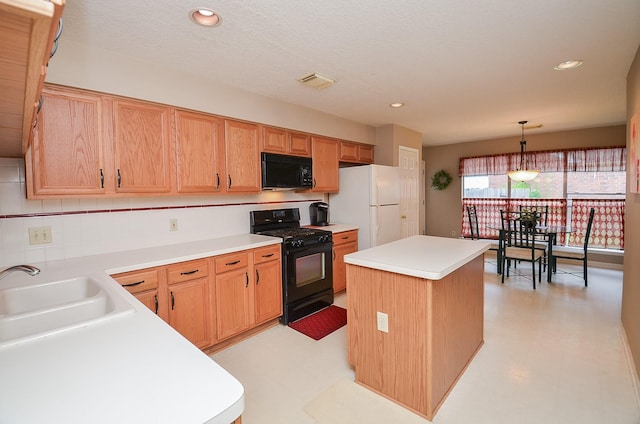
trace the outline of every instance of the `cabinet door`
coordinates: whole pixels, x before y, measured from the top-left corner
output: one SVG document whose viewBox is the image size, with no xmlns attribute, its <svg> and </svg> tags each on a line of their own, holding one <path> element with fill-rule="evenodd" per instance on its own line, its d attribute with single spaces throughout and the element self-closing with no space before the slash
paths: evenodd
<svg viewBox="0 0 640 424">
<path fill-rule="evenodd" d="M 262 150 L 268 152 L 280 154 L 288 154 L 289 150 L 287 132 L 286 130 L 278 128 L 264 126 L 262 129 Z"/>
<path fill-rule="evenodd" d="M 339 170 L 338 161 L 339 155 L 339 141 L 316 137 L 312 137 L 312 160 L 313 158 L 312 170 L 314 183 L 313 188 L 313 192 L 337 192 L 339 189 Z"/>
<path fill-rule="evenodd" d="M 151 290 L 134 294 L 135 297 L 148 308 L 157 315 L 159 315 L 160 307 L 159 303 L 158 290 Z"/>
<path fill-rule="evenodd" d="M 209 324 L 210 321 L 208 281 L 207 277 L 171 285 L 169 288 L 169 324 L 181 334 L 195 345 L 201 348 L 207 347 L 211 344 Z"/>
<path fill-rule="evenodd" d="M 333 274 L 333 283 L 334 293 L 336 293 L 346 289 L 346 266 L 344 260 L 344 256 L 347 254 L 352 253 L 357 251 L 357 242 L 350 242 L 352 243 L 340 244 L 335 244 L 333 249 L 334 253 Z"/>
<path fill-rule="evenodd" d="M 216 275 L 216 296 L 217 332 L 218 340 L 225 339 L 241 332 L 249 328 L 251 324 L 251 312 L 250 295 L 251 287 L 248 267 Z"/>
<path fill-rule="evenodd" d="M 273 260 L 255 266 L 255 324 L 260 324 L 268 320 L 281 316 L 283 307 L 282 290 L 281 263 L 279 260 Z"/>
<path fill-rule="evenodd" d="M 151 193 L 170 192 L 169 160 L 170 108 L 149 103 L 132 101 L 121 99 L 113 99 L 113 114 L 114 160 L 116 172 L 116 191 L 122 193 L 133 193 L 140 192 Z"/>
<path fill-rule="evenodd" d="M 341 142 L 340 145 L 340 161 L 345 161 L 350 162 L 348 161 L 356 162 L 359 160 L 358 151 L 358 145 L 353 143 Z"/>
<path fill-rule="evenodd" d="M 227 174 L 226 188 L 228 192 L 251 192 L 256 193 L 261 190 L 260 155 L 258 136 L 258 126 L 254 124 L 229 120 L 225 120 L 225 162 Z"/>
<path fill-rule="evenodd" d="M 175 111 L 176 135 L 177 191 L 181 193 L 213 193 L 221 191 L 221 182 L 225 177 L 223 166 L 224 123 L 222 119 L 211 116 L 183 111 Z"/>
<path fill-rule="evenodd" d="M 308 157 L 311 157 L 311 140 L 309 134 L 291 132 L 289 135 L 290 143 L 289 142 L 291 155 L 296 155 Z"/>
<path fill-rule="evenodd" d="M 38 118 L 38 124 L 32 146 L 30 168 L 32 179 L 30 185 L 35 195 L 50 194 L 62 194 L 79 195 L 104 193 L 104 148 L 101 122 L 102 116 L 101 97 L 93 95 L 77 93 L 72 91 L 53 89 L 44 89 L 43 94 L 43 106 Z"/>
<path fill-rule="evenodd" d="M 358 148 L 358 156 L 360 161 L 366 163 L 372 164 L 374 161 L 374 146 L 370 145 L 359 145 Z"/>
</svg>

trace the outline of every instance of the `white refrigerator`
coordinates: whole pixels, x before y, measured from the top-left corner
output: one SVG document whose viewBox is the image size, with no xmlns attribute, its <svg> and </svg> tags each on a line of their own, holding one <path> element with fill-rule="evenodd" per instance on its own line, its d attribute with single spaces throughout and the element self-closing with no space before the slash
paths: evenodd
<svg viewBox="0 0 640 424">
<path fill-rule="evenodd" d="M 329 198 L 331 222 L 357 225 L 359 251 L 364 249 L 401 239 L 400 184 L 399 168 L 380 165 L 367 165 L 344 168 L 339 169 L 339 193 L 331 194 Z"/>
</svg>

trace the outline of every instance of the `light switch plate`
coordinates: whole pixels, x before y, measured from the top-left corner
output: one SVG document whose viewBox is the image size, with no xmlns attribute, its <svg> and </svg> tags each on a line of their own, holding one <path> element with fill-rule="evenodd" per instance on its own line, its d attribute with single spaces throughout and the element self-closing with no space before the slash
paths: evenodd
<svg viewBox="0 0 640 424">
<path fill-rule="evenodd" d="M 44 226 L 40 227 L 28 227 L 29 237 L 29 245 L 42 244 L 47 244 L 52 242 L 51 227 L 49 226 Z"/>
</svg>

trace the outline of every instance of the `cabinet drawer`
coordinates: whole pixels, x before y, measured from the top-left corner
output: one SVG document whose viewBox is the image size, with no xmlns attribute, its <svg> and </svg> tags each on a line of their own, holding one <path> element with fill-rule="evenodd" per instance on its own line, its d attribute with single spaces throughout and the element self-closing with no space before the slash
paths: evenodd
<svg viewBox="0 0 640 424">
<path fill-rule="evenodd" d="M 229 254 L 220 256 L 215 258 L 215 269 L 217 274 L 226 272 L 237 269 L 244 268 L 248 266 L 249 254 L 245 251 L 242 252 Z"/>
<path fill-rule="evenodd" d="M 280 259 L 281 249 L 281 244 L 276 244 L 278 245 L 274 245 L 256 249 L 253 252 L 253 258 L 254 264 L 260 263 L 273 260 Z"/>
<path fill-rule="evenodd" d="M 112 276 L 114 279 L 132 294 L 158 288 L 159 284 L 159 269 L 148 269 L 146 270 L 134 271 L 126 273 L 118 274 Z"/>
<path fill-rule="evenodd" d="M 168 284 L 172 284 L 204 277 L 208 276 L 208 264 L 206 259 L 200 259 L 167 266 L 168 276 Z"/>
<path fill-rule="evenodd" d="M 351 231 L 347 231 L 333 234 L 333 241 L 334 245 L 338 245 L 356 241 L 358 240 L 357 234 L 357 230 L 353 230 Z"/>
</svg>

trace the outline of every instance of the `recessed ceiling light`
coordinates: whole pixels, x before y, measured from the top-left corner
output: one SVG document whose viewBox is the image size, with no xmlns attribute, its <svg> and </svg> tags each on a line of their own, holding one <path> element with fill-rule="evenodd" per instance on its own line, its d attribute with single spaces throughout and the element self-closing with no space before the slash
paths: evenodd
<svg viewBox="0 0 640 424">
<path fill-rule="evenodd" d="M 400 108 L 404 106 L 404 103 L 400 102 L 397 102 L 389 104 L 389 107 L 394 108 Z"/>
<path fill-rule="evenodd" d="M 578 60 L 568 60 L 563 62 L 562 62 L 555 66 L 554 69 L 559 71 L 563 70 L 567 70 L 576 68 L 582 65 L 584 61 Z"/>
<path fill-rule="evenodd" d="M 191 10 L 190 15 L 191 20 L 200 25 L 205 26 L 217 26 L 221 23 L 222 19 L 214 10 L 203 8 Z"/>
</svg>

